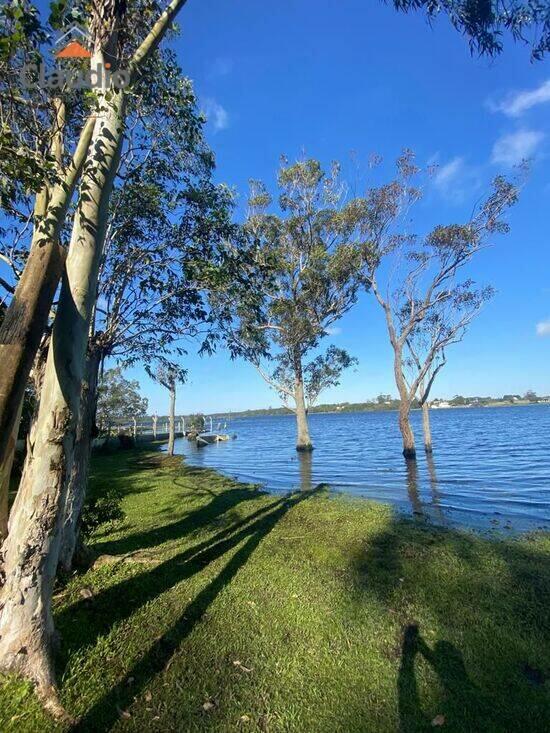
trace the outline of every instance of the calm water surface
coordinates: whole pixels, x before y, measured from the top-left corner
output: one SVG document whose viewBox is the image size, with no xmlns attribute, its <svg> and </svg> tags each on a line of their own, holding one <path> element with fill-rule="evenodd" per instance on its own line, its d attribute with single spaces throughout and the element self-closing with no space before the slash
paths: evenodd
<svg viewBox="0 0 550 733">
<path fill-rule="evenodd" d="M 310 416 L 310 431 L 316 448 L 312 454 L 297 454 L 294 448 L 295 424 L 294 415 L 235 418 L 228 423 L 227 432 L 236 433 L 238 439 L 197 449 L 195 443 L 180 439 L 176 443 L 176 451 L 185 455 L 190 464 L 214 468 L 241 481 L 258 483 L 273 493 L 312 488 L 320 483 L 329 484 L 331 491 L 347 493 L 393 504 L 398 510 L 412 514 L 419 520 L 482 529 L 515 530 L 550 529 L 550 404 L 524 407 L 432 410 L 432 428 L 435 451 L 433 459 L 427 459 L 423 450 L 419 450 L 416 464 L 403 460 L 395 412 L 371 412 L 351 414 L 314 414 Z M 421 445 L 421 414 L 416 410 L 411 418 L 417 439 Z"/>
</svg>

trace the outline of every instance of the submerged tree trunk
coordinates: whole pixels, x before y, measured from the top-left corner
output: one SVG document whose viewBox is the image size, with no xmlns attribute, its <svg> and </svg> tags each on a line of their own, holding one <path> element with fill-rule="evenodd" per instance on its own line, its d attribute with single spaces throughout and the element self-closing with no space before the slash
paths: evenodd
<svg viewBox="0 0 550 733">
<path fill-rule="evenodd" d="M 108 102 L 101 98 L 89 153 L 82 176 L 81 189 L 46 368 L 35 432 L 35 441 L 28 455 L 20 486 L 17 510 L 10 522 L 8 538 L 4 545 L 5 584 L 2 591 L 2 605 L 0 613 L 0 668 L 17 672 L 35 681 L 39 691 L 52 708 L 58 707 L 52 658 L 53 621 L 51 611 L 51 600 L 60 547 L 61 525 L 66 498 L 67 480 L 71 473 L 76 429 L 80 405 L 80 394 L 91 313 L 96 294 L 98 270 L 107 217 L 107 207 L 120 153 L 124 98 L 116 93 Z"/>
<path fill-rule="evenodd" d="M 176 391 L 176 386 L 175 381 L 170 384 L 170 394 L 169 417 L 169 429 L 168 452 L 169 457 L 174 455 L 175 431 L 175 413 Z"/>
<path fill-rule="evenodd" d="M 423 430 L 424 436 L 424 445 L 426 453 L 433 453 L 431 431 L 429 409 L 427 402 L 423 400 L 422 407 Z"/>
<path fill-rule="evenodd" d="M 402 347 L 394 340 L 391 341 L 394 348 L 394 374 L 397 388 L 399 393 L 400 403 L 398 421 L 399 427 L 402 435 L 403 447 L 403 454 L 406 459 L 416 459 L 416 453 L 414 435 L 410 423 L 411 396 L 409 396 L 407 386 L 403 372 L 402 361 Z"/>
<path fill-rule="evenodd" d="M 59 561 L 59 567 L 63 572 L 68 574 L 72 569 L 75 552 L 79 539 L 80 521 L 86 493 L 89 465 L 92 448 L 92 434 L 95 418 L 97 403 L 97 388 L 99 367 L 101 355 L 99 349 L 92 349 L 87 360 L 85 379 L 82 384 L 80 413 L 74 448 L 74 457 L 68 483 L 67 494 L 61 533 L 61 543 Z"/>
<path fill-rule="evenodd" d="M 312 451 L 313 447 L 310 436 L 304 390 L 302 367 L 300 356 L 296 355 L 294 361 L 295 387 L 296 421 L 297 419 L 297 436 L 296 451 Z"/>
<path fill-rule="evenodd" d="M 410 402 L 401 399 L 399 411 L 399 427 L 402 435 L 403 447 L 403 454 L 406 459 L 416 459 L 416 453 L 414 435 L 410 423 Z"/>
</svg>

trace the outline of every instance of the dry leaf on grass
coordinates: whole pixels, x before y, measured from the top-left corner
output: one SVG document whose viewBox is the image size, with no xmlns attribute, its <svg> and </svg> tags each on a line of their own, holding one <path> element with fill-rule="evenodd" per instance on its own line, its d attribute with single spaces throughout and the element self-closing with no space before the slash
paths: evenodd
<svg viewBox="0 0 550 733">
<path fill-rule="evenodd" d="M 240 660 L 236 660 L 232 662 L 234 666 L 244 672 L 249 673 L 253 671 L 253 668 L 249 668 L 243 665 L 241 661 Z"/>
<path fill-rule="evenodd" d="M 445 720 L 445 716 L 441 714 L 440 714 L 436 716 L 435 716 L 431 723 L 432 726 L 436 727 L 440 727 L 444 725 L 446 721 Z"/>
</svg>

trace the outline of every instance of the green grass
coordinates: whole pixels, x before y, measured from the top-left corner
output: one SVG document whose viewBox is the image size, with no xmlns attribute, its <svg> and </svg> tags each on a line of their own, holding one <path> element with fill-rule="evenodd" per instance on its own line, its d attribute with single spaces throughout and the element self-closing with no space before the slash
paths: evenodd
<svg viewBox="0 0 550 733">
<path fill-rule="evenodd" d="M 118 487 L 124 491 L 124 524 L 93 537 L 93 550 L 111 559 L 72 580 L 56 594 L 56 623 L 62 637 L 58 663 L 61 699 L 69 712 L 80 719 L 79 731 L 298 731 L 308 733 L 411 731 L 433 730 L 432 720 L 443 715 L 445 731 L 550 731 L 550 536 L 540 535 L 502 542 L 398 519 L 386 506 L 313 492 L 284 498 L 268 495 L 207 470 L 190 467 L 152 452 L 135 451 L 96 458 L 93 468 L 92 487 Z M 42 713 L 29 685 L 4 677 L 0 687 L 0 731 L 47 731 L 61 729 Z M 92 600 L 80 596 L 84 587 L 93 591 Z"/>
</svg>

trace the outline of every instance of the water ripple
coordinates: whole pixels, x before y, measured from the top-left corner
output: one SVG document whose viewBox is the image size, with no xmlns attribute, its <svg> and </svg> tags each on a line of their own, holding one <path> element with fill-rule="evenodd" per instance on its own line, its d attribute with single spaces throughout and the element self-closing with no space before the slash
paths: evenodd
<svg viewBox="0 0 550 733">
<path fill-rule="evenodd" d="M 237 440 L 212 445 L 199 449 L 190 441 L 178 440 L 175 447 L 191 464 L 215 468 L 242 481 L 257 483 L 274 492 L 311 488 L 320 483 L 329 484 L 332 490 L 390 503 L 399 509 L 434 522 L 487 529 L 499 524 L 519 530 L 550 527 L 550 459 L 548 452 L 550 433 L 550 405 L 524 407 L 451 409 L 432 411 L 432 430 L 436 453 L 430 459 L 419 449 L 417 463 L 405 462 L 402 456 L 395 412 L 311 414 L 310 427 L 315 449 L 313 454 L 297 454 L 294 448 L 294 418 L 290 415 L 232 419 L 228 429 L 238 435 Z M 414 411 L 412 421 L 417 439 L 421 444 L 421 415 Z"/>
</svg>

